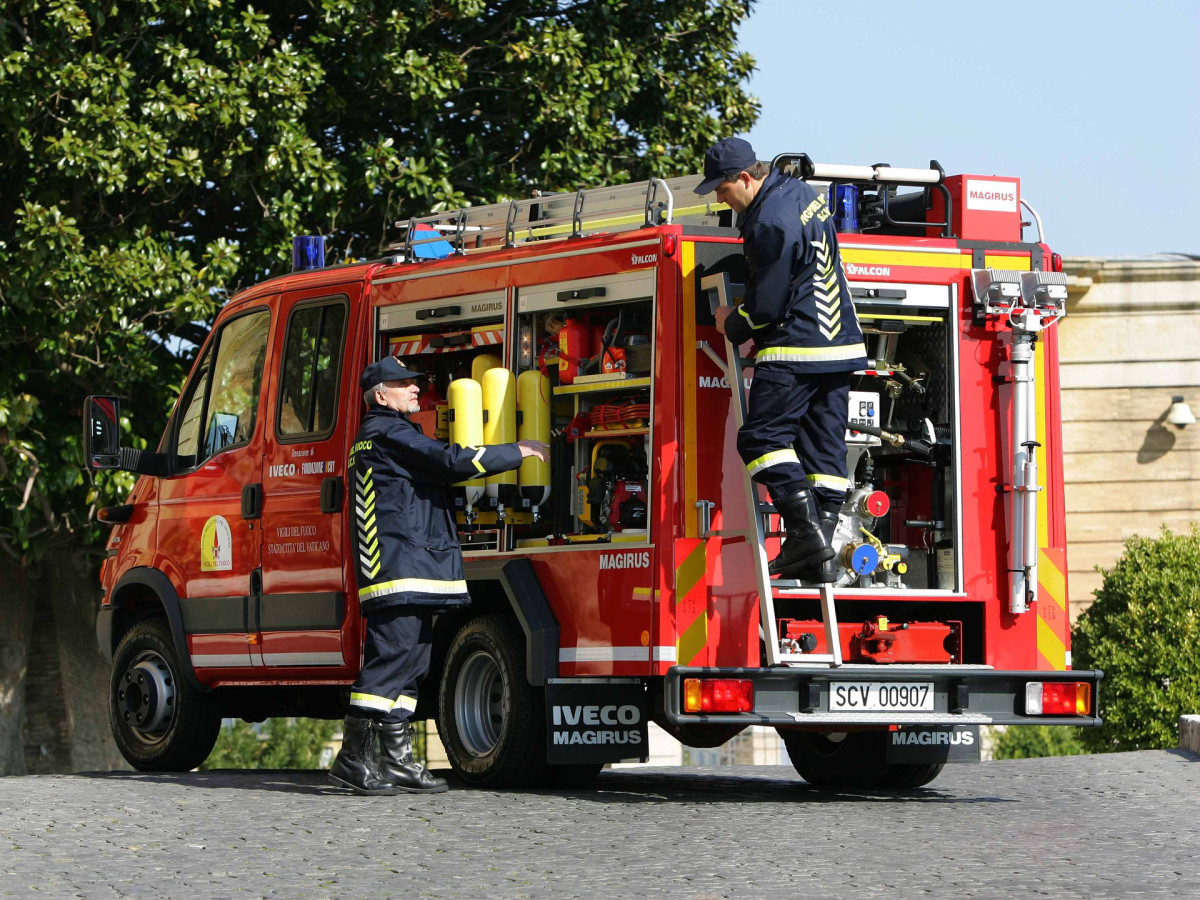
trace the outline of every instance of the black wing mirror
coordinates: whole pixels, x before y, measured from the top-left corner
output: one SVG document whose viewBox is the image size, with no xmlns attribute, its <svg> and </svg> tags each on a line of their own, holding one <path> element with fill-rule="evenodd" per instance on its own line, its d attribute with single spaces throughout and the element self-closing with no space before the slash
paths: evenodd
<svg viewBox="0 0 1200 900">
<path fill-rule="evenodd" d="M 118 397 L 93 395 L 86 398 L 84 417 L 84 432 L 86 464 L 91 470 L 113 469 L 120 467 L 120 411 Z"/>
</svg>

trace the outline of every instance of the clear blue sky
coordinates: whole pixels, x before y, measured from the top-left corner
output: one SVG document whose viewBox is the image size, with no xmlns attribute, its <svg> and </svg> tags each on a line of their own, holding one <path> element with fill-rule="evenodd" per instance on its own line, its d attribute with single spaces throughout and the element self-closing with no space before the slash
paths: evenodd
<svg viewBox="0 0 1200 900">
<path fill-rule="evenodd" d="M 760 0 L 738 34 L 739 47 L 755 56 L 757 67 L 748 88 L 762 103 L 761 119 L 747 135 L 760 158 L 802 150 L 819 162 L 923 167 L 935 157 L 950 174 L 994 174 L 1020 177 L 1023 197 L 1041 214 L 1051 248 L 1066 255 L 1124 256 L 1168 252 L 1200 253 L 1200 0 L 1061 0 L 986 2 L 935 0 L 859 0 L 831 5 L 807 0 Z"/>
</svg>

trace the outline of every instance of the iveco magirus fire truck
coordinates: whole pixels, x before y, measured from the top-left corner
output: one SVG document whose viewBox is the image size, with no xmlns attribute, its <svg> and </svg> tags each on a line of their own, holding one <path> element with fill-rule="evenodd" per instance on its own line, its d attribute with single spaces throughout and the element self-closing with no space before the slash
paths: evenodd
<svg viewBox="0 0 1200 900">
<path fill-rule="evenodd" d="M 142 474 L 125 503 L 99 513 L 110 525 L 97 637 L 114 662 L 108 701 L 117 745 L 137 769 L 187 770 L 207 758 L 224 715 L 256 721 L 271 715 L 340 716 L 361 662 L 363 634 L 350 522 L 360 501 L 346 480 L 351 445 L 364 410 L 357 379 L 366 364 L 388 353 L 429 376 L 414 417 L 426 433 L 467 446 L 535 437 L 552 444 L 551 461 L 452 486 L 472 606 L 437 618 L 432 670 L 421 690 L 417 718 L 434 718 L 454 771 L 469 785 L 585 783 L 607 762 L 646 758 L 650 720 L 690 747 L 716 747 L 751 725 L 775 727 L 802 777 L 818 785 L 913 787 L 930 782 L 948 761 L 977 759 L 980 724 L 1095 725 L 1099 672 L 1070 671 L 1056 321 L 1065 313 L 1066 279 L 1014 177 L 945 175 L 942 168 L 828 165 L 791 153 L 772 165 L 816 185 L 838 223 L 843 260 L 871 360 L 853 379 L 848 434 L 850 489 L 834 537 L 838 578 L 828 586 L 768 578 L 765 562 L 777 552 L 782 528 L 766 496 L 751 483 L 734 445 L 753 371 L 752 346 L 730 347 L 714 326 L 716 306 L 738 302 L 746 271 L 732 210 L 694 197 L 698 176 L 550 194 L 412 219 L 389 257 L 325 268 L 320 243 L 297 239 L 295 271 L 238 293 L 218 315 L 155 452 L 119 447 L 117 398 L 90 397 L 84 426 L 90 467 L 125 467 Z"/>
</svg>

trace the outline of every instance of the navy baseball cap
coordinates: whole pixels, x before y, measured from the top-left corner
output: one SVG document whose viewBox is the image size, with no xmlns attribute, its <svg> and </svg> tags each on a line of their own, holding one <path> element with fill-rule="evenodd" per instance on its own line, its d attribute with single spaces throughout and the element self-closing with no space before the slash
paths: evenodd
<svg viewBox="0 0 1200 900">
<path fill-rule="evenodd" d="M 723 139 L 715 144 L 706 152 L 704 162 L 704 180 L 695 189 L 696 194 L 703 195 L 712 191 L 724 181 L 731 179 L 742 171 L 750 168 L 758 161 L 750 143 L 740 138 L 731 137 Z"/>
<path fill-rule="evenodd" d="M 394 356 L 387 356 L 382 359 L 369 365 L 364 369 L 360 381 L 361 388 L 364 392 L 383 382 L 396 381 L 407 379 L 424 379 L 424 374 L 406 369 Z"/>
</svg>

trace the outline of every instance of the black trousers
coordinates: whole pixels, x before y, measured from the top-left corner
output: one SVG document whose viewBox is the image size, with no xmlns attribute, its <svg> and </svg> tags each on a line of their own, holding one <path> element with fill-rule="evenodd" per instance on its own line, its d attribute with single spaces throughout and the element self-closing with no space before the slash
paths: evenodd
<svg viewBox="0 0 1200 900">
<path fill-rule="evenodd" d="M 768 363 L 755 368 L 749 396 L 747 419 L 738 434 L 737 447 L 754 480 L 766 486 L 771 496 L 776 502 L 801 487 L 810 486 L 819 504 L 844 501 L 848 485 L 847 454 L 845 439 L 851 372 L 800 374 L 785 365 Z"/>
<path fill-rule="evenodd" d="M 432 638 L 433 610 L 410 605 L 385 608 L 372 612 L 367 617 L 363 667 L 351 691 L 351 714 L 387 722 L 407 721 L 416 709 L 418 689 L 429 669 Z"/>
</svg>

